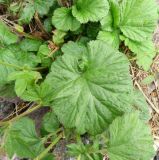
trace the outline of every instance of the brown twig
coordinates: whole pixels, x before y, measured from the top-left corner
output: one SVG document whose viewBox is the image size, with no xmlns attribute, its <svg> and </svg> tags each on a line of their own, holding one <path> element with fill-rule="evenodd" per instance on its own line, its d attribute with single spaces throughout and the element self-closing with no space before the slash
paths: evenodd
<svg viewBox="0 0 159 160">
<path fill-rule="evenodd" d="M 146 95 L 143 91 L 141 87 L 138 83 L 139 82 L 135 81 L 134 85 L 136 85 L 140 91 L 141 91 L 143 95 L 146 99 L 148 103 L 149 103 L 153 110 L 155 110 L 155 112 L 159 114 L 159 109 L 157 109 L 157 108 Z"/>
<path fill-rule="evenodd" d="M 44 28 L 44 27 L 41 21 L 37 12 L 36 12 L 34 16 L 36 22 L 40 30 L 45 34 L 48 39 L 49 39 L 50 36 L 49 35 Z"/>
</svg>

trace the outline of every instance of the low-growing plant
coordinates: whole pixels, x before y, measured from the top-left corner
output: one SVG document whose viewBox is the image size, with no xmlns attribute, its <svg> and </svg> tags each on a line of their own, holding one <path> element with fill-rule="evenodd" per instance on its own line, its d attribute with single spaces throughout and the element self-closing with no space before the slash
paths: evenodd
<svg viewBox="0 0 159 160">
<path fill-rule="evenodd" d="M 54 155 L 50 152 L 53 148 L 60 140 L 65 138 L 69 143 L 67 146 L 67 154 L 80 160 L 102 160 L 104 156 L 111 160 L 149 160 L 154 156 L 153 144 L 153 140 L 150 129 L 147 123 L 150 118 L 147 102 L 139 91 L 133 87 L 133 84 L 129 70 L 130 64 L 129 58 L 135 60 L 138 66 L 148 71 L 156 53 L 152 41 L 152 37 L 157 21 L 157 5 L 154 0 L 60 0 L 33 0 L 16 1 L 4 0 L 0 0 L 0 4 L 4 6 L 10 15 L 7 20 L 6 16 L 0 16 L 0 96 L 6 98 L 15 97 L 17 96 L 25 102 L 34 102 L 35 106 L 22 112 L 18 115 L 5 121 L 0 122 L 1 147 L 0 152 L 6 152 L 10 158 L 15 155 L 21 158 L 27 158 L 37 160 L 51 160 L 55 159 Z M 50 107 L 50 111 L 43 116 L 40 133 L 37 133 L 34 121 L 26 116 L 36 110 L 45 106 Z M 33 25 L 39 32 L 33 33 Z M 16 17 L 18 21 L 11 21 Z"/>
</svg>

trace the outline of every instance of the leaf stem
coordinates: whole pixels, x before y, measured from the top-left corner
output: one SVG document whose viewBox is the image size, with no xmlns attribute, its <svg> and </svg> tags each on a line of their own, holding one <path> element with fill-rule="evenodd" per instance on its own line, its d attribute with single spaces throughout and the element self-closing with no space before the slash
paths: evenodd
<svg viewBox="0 0 159 160">
<path fill-rule="evenodd" d="M 58 142 L 63 136 L 61 133 L 47 148 L 38 156 L 35 158 L 33 159 L 36 160 L 41 160 L 44 156 L 45 158 L 45 156 L 53 147 L 54 146 L 58 143 Z"/>
<path fill-rule="evenodd" d="M 42 106 L 40 104 L 36 106 L 35 107 L 30 109 L 23 113 L 18 116 L 17 116 L 14 118 L 10 120 L 2 122 L 0 122 L 0 126 L 6 125 L 19 119 L 20 118 L 25 116 L 40 108 Z"/>
</svg>

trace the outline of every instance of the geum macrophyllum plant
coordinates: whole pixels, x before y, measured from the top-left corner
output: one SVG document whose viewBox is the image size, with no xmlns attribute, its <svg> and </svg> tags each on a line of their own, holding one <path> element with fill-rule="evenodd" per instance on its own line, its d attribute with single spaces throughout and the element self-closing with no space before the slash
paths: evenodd
<svg viewBox="0 0 159 160">
<path fill-rule="evenodd" d="M 0 93 L 1 97 L 8 98 L 17 96 L 23 100 L 29 102 L 33 102 L 37 105 L 29 109 L 14 118 L 0 122 L 1 129 L 0 133 L 2 141 L 1 146 L 1 151 L 7 153 L 10 158 L 16 155 L 21 158 L 28 158 L 36 160 L 52 160 L 57 158 L 50 152 L 59 141 L 64 138 L 72 144 L 67 144 L 67 154 L 80 160 L 102 160 L 105 155 L 111 160 L 149 160 L 154 156 L 153 144 L 153 140 L 150 129 L 147 123 L 150 118 L 147 103 L 142 95 L 138 90 L 134 88 L 129 71 L 130 62 L 123 52 L 123 45 L 128 46 L 133 58 L 136 56 L 136 61 L 139 66 L 148 71 L 155 53 L 155 50 L 151 39 L 157 20 L 157 8 L 154 0 L 122 0 L 118 1 L 112 0 L 83 0 L 65 1 L 67 2 L 51 0 L 42 1 L 38 0 L 32 1 L 26 0 L 19 7 L 19 2 L 14 2 L 15 9 L 12 2 L 6 1 L 0 1 L 0 3 L 10 6 L 9 10 L 18 16 L 20 16 L 18 20 L 19 24 L 13 24 L 12 28 L 14 32 L 6 25 L 6 20 L 2 18 L 0 22 Z M 50 111 L 43 116 L 40 134 L 37 134 L 34 121 L 27 117 L 28 114 L 44 106 L 50 107 Z M 45 35 L 39 39 L 33 35 L 26 33 L 22 25 L 27 26 L 30 22 L 34 20 L 40 24 Z M 52 29 L 53 33 L 52 42 L 50 39 Z M 84 143 L 86 138 L 89 143 Z"/>
</svg>

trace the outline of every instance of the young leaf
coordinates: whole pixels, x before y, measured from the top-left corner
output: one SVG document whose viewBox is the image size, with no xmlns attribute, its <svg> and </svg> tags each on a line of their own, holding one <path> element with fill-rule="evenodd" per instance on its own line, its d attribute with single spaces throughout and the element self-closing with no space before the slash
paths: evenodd
<svg viewBox="0 0 159 160">
<path fill-rule="evenodd" d="M 89 21 L 96 22 L 100 20 L 105 16 L 107 15 L 109 9 L 109 5 L 107 0 L 92 0 L 94 1 L 90 0 L 77 0 L 75 4 L 72 8 L 72 12 L 74 17 L 76 17 L 79 22 L 83 23 L 87 23 Z"/>
<path fill-rule="evenodd" d="M 11 73 L 8 77 L 8 80 L 11 81 L 15 80 L 15 91 L 18 96 L 21 96 L 24 92 L 26 90 L 27 86 L 32 84 L 36 82 L 37 80 L 41 78 L 41 76 L 39 72 L 33 71 L 19 71 Z"/>
<path fill-rule="evenodd" d="M 125 56 L 112 48 L 108 45 L 100 41 L 93 41 L 88 44 L 86 52 L 81 51 L 78 53 L 79 48 L 77 44 L 73 45 L 72 43 L 70 49 L 70 44 L 66 45 L 64 50 L 64 55 L 56 60 L 53 64 L 51 73 L 47 77 L 47 81 L 51 83 L 57 85 L 52 85 L 53 93 L 54 94 L 53 99 L 52 106 L 60 121 L 64 124 L 66 128 L 71 128 L 76 127 L 77 132 L 81 134 L 88 132 L 92 134 L 96 134 L 102 132 L 107 125 L 116 117 L 127 111 L 131 110 L 131 98 L 130 94 L 132 89 L 132 84 L 131 79 L 129 73 L 129 65 L 128 61 Z"/>
<path fill-rule="evenodd" d="M 37 55 L 40 60 L 41 65 L 44 67 L 50 67 L 52 63 L 51 57 L 49 57 L 49 55 L 51 52 L 51 51 L 47 44 L 44 44 L 40 46 L 38 51 Z"/>
<path fill-rule="evenodd" d="M 27 88 L 24 93 L 20 96 L 23 100 L 30 101 L 34 101 L 40 103 L 45 106 L 49 106 L 50 104 L 50 102 L 52 98 L 52 87 L 51 89 L 50 84 L 45 81 L 40 85 L 35 84 L 33 85 L 28 85 Z"/>
<path fill-rule="evenodd" d="M 38 55 L 43 55 L 48 56 L 51 51 L 48 46 L 47 44 L 44 44 L 40 46 L 38 51 Z"/>
<path fill-rule="evenodd" d="M 99 142 L 96 142 L 91 145 L 89 144 L 90 145 L 85 145 L 81 142 L 79 142 L 75 144 L 71 144 L 67 145 L 68 151 L 68 153 L 70 156 L 77 157 L 77 158 L 80 157 L 80 160 L 101 160 L 102 158 L 102 156 L 95 152 L 99 151 Z"/>
<path fill-rule="evenodd" d="M 53 42 L 58 45 L 62 44 L 63 42 L 64 44 L 64 37 L 65 37 L 67 33 L 59 30 L 56 30 L 54 33 L 53 38 Z"/>
<path fill-rule="evenodd" d="M 7 129 L 7 131 L 4 138 L 4 147 L 10 157 L 12 157 L 15 153 L 18 157 L 23 158 L 35 158 L 40 152 L 44 150 L 44 148 L 43 144 L 41 140 L 37 135 L 36 131 L 35 130 L 35 125 L 33 121 L 31 119 L 27 118 L 21 118 L 21 119 L 15 122 L 10 124 L 10 125 Z M 25 128 L 24 126 L 25 123 Z"/>
<path fill-rule="evenodd" d="M 156 26 L 157 14 L 157 6 L 155 0 L 144 0 L 140 1 L 136 0 L 123 0 L 120 5 L 121 5 L 121 17 L 120 28 L 124 35 L 132 40 L 139 41 L 145 41 L 147 37 L 148 38 L 151 38 L 153 33 Z"/>
<path fill-rule="evenodd" d="M 127 114 L 121 117 L 116 118 L 110 126 L 109 129 L 110 138 L 108 144 L 107 149 L 108 155 L 111 160 L 138 160 L 136 159 L 144 160 L 148 160 L 152 158 L 154 156 L 153 141 L 151 134 L 151 130 L 150 130 L 149 126 L 142 122 L 139 118 L 139 115 L 136 111 L 135 113 Z"/>
<path fill-rule="evenodd" d="M 42 123 L 42 129 L 48 132 L 53 133 L 51 132 L 56 132 L 60 125 L 58 120 L 54 112 L 52 111 L 50 112 L 49 112 L 46 114 L 45 115 L 43 118 Z"/>
<path fill-rule="evenodd" d="M 54 11 L 54 14 L 52 18 L 52 22 L 55 27 L 59 30 L 64 31 L 75 31 L 79 29 L 80 27 L 80 22 L 76 20 L 75 16 L 74 18 L 72 14 L 72 9 L 70 8 L 61 7 L 63 8 L 59 8 Z"/>
<path fill-rule="evenodd" d="M 18 40 L 18 36 L 17 35 L 12 33 L 7 25 L 0 20 L 0 43 L 8 45 L 11 44 L 16 43 Z"/>
</svg>

